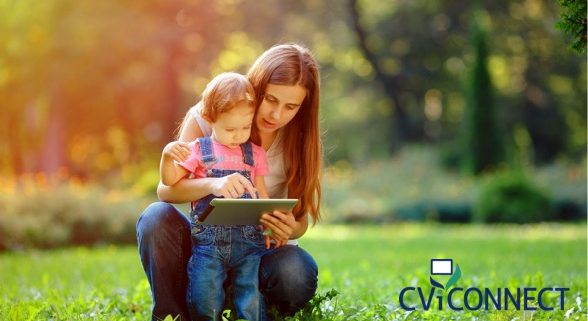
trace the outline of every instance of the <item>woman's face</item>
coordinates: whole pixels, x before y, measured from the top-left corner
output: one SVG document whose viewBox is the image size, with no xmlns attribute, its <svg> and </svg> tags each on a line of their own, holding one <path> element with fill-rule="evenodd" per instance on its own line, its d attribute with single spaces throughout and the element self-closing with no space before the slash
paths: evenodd
<svg viewBox="0 0 588 321">
<path fill-rule="evenodd" d="M 268 84 L 264 96 L 260 105 L 255 119 L 257 127 L 261 133 L 272 133 L 284 126 L 294 118 L 296 114 L 300 109 L 306 95 L 306 89 L 299 85 L 280 85 Z"/>
</svg>

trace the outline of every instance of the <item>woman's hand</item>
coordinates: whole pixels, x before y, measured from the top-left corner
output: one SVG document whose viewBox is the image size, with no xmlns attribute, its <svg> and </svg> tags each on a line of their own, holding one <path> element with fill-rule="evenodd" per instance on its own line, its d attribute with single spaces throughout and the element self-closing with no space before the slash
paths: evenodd
<svg viewBox="0 0 588 321">
<path fill-rule="evenodd" d="M 250 194 L 252 198 L 257 198 L 256 190 L 251 182 L 239 173 L 235 173 L 230 175 L 214 179 L 211 184 L 211 193 L 218 197 L 222 196 L 225 198 L 238 198 L 243 195 L 246 190 Z"/>
<path fill-rule="evenodd" d="M 187 160 L 191 153 L 191 145 L 188 143 L 179 141 L 175 141 L 167 144 L 164 148 L 162 153 L 164 157 L 170 158 L 179 163 L 183 162 Z"/>
<path fill-rule="evenodd" d="M 266 242 L 266 248 L 270 248 L 270 239 L 275 240 L 275 247 L 280 247 L 286 244 L 292 235 L 298 223 L 292 213 L 286 213 L 278 211 L 274 211 L 273 213 L 267 213 L 263 214 L 260 220 L 261 223 L 264 227 L 264 231 Z"/>
</svg>

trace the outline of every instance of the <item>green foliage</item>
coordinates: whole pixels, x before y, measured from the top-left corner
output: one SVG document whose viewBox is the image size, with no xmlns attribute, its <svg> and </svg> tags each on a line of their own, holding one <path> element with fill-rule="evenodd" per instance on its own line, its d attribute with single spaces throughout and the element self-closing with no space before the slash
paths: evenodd
<svg viewBox="0 0 588 321">
<path fill-rule="evenodd" d="M 324 200 L 322 208 L 326 222 L 365 223 L 376 223 L 406 221 L 471 222 L 473 207 L 480 190 L 490 181 L 496 180 L 499 173 L 491 173 L 481 176 L 469 176 L 446 170 L 440 165 L 439 153 L 435 149 L 412 146 L 403 150 L 387 161 L 370 161 L 360 168 L 354 169 L 346 162 L 341 161 L 326 169 L 323 181 Z M 550 188 L 553 195 L 554 219 L 563 221 L 570 220 L 584 220 L 586 216 L 586 165 L 578 165 L 561 162 L 547 166 L 525 168 L 526 174 L 530 179 Z"/>
<path fill-rule="evenodd" d="M 453 222 L 466 223 L 471 221 L 471 205 L 467 203 L 440 201 L 432 201 L 422 200 L 422 201 L 409 204 L 395 208 L 389 217 L 384 217 L 383 220 L 398 221 L 434 221 L 447 223 L 448 222 Z"/>
<path fill-rule="evenodd" d="M 570 46 L 572 49 L 581 54 L 586 52 L 587 40 L 587 21 L 586 16 L 587 8 L 587 4 L 585 0 L 558 0 L 558 2 L 562 8 L 560 19 L 556 25 L 559 29 L 572 36 L 572 42 Z"/>
<path fill-rule="evenodd" d="M 360 168 L 352 169 L 349 163 L 341 161 L 328 168 L 325 172 L 323 183 L 324 189 L 324 204 L 325 218 L 330 221 L 342 222 L 375 221 L 391 221 L 401 219 L 427 219 L 434 220 L 448 212 L 456 213 L 455 217 L 460 216 L 463 206 L 469 204 L 473 198 L 472 187 L 474 180 L 470 177 L 461 177 L 456 173 L 443 170 L 439 165 L 438 155 L 435 150 L 418 146 L 414 146 L 403 150 L 387 161 L 377 160 L 367 162 Z"/>
<path fill-rule="evenodd" d="M 315 314 L 302 313 L 282 319 L 290 321 L 321 321 L 410 320 L 418 321 L 449 320 L 530 320 L 531 316 L 520 311 L 415 311 L 409 314 L 398 306 L 398 296 L 401 289 L 407 286 L 420 286 L 428 290 L 430 258 L 450 257 L 461 267 L 462 275 L 454 286 L 481 286 L 490 288 L 532 286 L 563 286 L 571 288 L 566 294 L 564 311 L 534 311 L 532 321 L 565 320 L 564 314 L 569 311 L 567 320 L 586 320 L 586 224 L 557 224 L 484 226 L 480 225 L 459 226 L 453 225 L 396 224 L 387 226 L 318 226 L 309 230 L 300 243 L 315 258 L 319 267 L 319 291 L 310 305 Z M 8 321 L 25 320 L 149 320 L 151 310 L 151 293 L 137 254 L 137 246 L 121 247 L 108 246 L 93 249 L 79 248 L 45 251 L 31 251 L 0 254 L 0 274 L 2 278 L 0 297 L 0 319 Z M 548 303 L 553 306 L 557 298 L 550 297 Z"/>
<path fill-rule="evenodd" d="M 6 191 L 0 195 L 0 207 L 2 211 L 0 218 L 0 249 L 39 248 L 48 248 L 71 245 L 106 243 L 135 243 L 135 225 L 139 213 L 146 205 L 146 200 L 128 191 L 114 190 L 106 190 L 96 186 L 87 186 L 77 182 L 61 183 L 45 183 L 38 179 L 22 179 L 12 190 Z"/>
<path fill-rule="evenodd" d="M 479 221 L 493 223 L 499 222 L 518 223 L 527 223 L 545 221 L 554 219 L 554 212 L 552 199 L 550 194 L 545 190 L 538 187 L 521 173 L 517 172 L 506 172 L 498 175 L 490 180 L 482 189 L 479 197 L 474 206 L 474 214 Z"/>
<path fill-rule="evenodd" d="M 16 181 L 0 179 L 0 249 L 45 248 L 81 244 L 114 243 L 135 243 L 135 224 L 140 212 L 150 202 L 156 200 L 145 196 L 154 193 L 157 171 L 140 171 L 144 175 L 139 177 L 132 173 L 117 187 L 113 186 L 108 188 L 79 182 L 74 179 L 55 181 L 42 175 L 21 179 Z M 429 148 L 413 147 L 406 148 L 388 161 L 370 161 L 360 169 L 353 169 L 349 163 L 341 161 L 326 169 L 323 179 L 323 197 L 322 209 L 325 222 L 366 223 L 380 223 L 406 221 L 470 222 L 477 193 L 487 182 L 499 179 L 490 175 L 479 177 L 464 176 L 444 170 L 439 164 L 439 157 L 435 150 Z M 562 221 L 586 219 L 586 166 L 560 163 L 534 169 L 528 167 L 526 175 L 544 186 L 549 186 L 553 195 L 553 219 Z"/>
<path fill-rule="evenodd" d="M 499 127 L 498 111 L 495 105 L 493 87 L 488 67 L 488 59 L 489 55 L 485 31 L 476 21 L 473 28 L 472 43 L 474 51 L 474 60 L 467 79 L 467 101 L 464 124 L 465 126 L 463 152 L 463 167 L 468 173 L 479 174 L 486 170 L 494 168 L 504 161 L 504 149 L 502 136 L 502 131 Z"/>
<path fill-rule="evenodd" d="M 398 144 L 421 142 L 443 143 L 455 139 L 463 121 L 465 97 L 456 84 L 462 80 L 471 58 L 467 48 L 472 1 L 399 1 L 357 0 L 359 20 L 365 28 L 366 43 L 376 57 L 381 70 L 394 80 L 398 104 L 388 98 L 390 87 L 377 86 L 374 69 L 358 46 L 357 35 L 350 25 L 350 1 L 325 0 L 283 1 L 187 1 L 124 2 L 109 0 L 96 2 L 74 1 L 0 1 L 0 95 L 3 99 L 3 115 L 0 119 L 0 136 L 4 138 L 0 150 L 0 171 L 3 175 L 43 170 L 50 171 L 61 165 L 80 177 L 95 179 L 118 174 L 121 167 L 148 159 L 156 160 L 162 146 L 169 140 L 185 112 L 194 102 L 210 77 L 220 71 L 234 70 L 244 72 L 263 50 L 278 42 L 296 41 L 310 46 L 320 63 L 322 76 L 321 114 L 330 161 L 347 160 L 355 166 L 371 158 L 386 158 L 393 138 L 392 133 L 401 130 L 395 123 L 401 107 L 406 111 L 407 141 Z M 537 127 L 528 131 L 535 149 L 541 149 L 548 145 L 547 162 L 560 155 L 580 160 L 586 148 L 586 63 L 584 58 L 565 50 L 565 39 L 552 31 L 559 6 L 550 0 L 531 0 L 520 2 L 485 2 L 492 43 L 491 72 L 496 91 L 496 105 L 509 109 L 505 126 Z M 544 117 L 534 126 L 528 118 L 539 111 L 558 109 L 541 115 L 562 115 L 559 119 Z M 519 101 L 528 96 L 532 106 L 523 111 Z"/>
<path fill-rule="evenodd" d="M 324 293 L 316 293 L 310 301 L 299 311 L 292 316 L 287 316 L 281 315 L 273 306 L 268 313 L 269 319 L 277 321 L 293 321 L 298 320 L 311 321 L 326 320 L 338 307 L 335 298 L 339 293 L 336 289 L 331 289 Z"/>
</svg>

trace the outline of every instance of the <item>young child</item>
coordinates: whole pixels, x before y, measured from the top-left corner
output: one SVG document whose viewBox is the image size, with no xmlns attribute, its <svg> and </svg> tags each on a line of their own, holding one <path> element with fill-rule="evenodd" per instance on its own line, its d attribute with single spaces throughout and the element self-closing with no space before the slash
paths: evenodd
<svg viewBox="0 0 588 321">
<path fill-rule="evenodd" d="M 268 173 L 266 154 L 263 149 L 249 141 L 255 109 L 254 94 L 253 87 L 244 76 L 236 73 L 223 73 L 213 79 L 207 86 L 202 95 L 202 117 L 209 122 L 212 130 L 212 136 L 197 139 L 194 143 L 188 144 L 176 141 L 168 144 L 163 150 L 160 168 L 162 183 L 169 186 L 173 185 L 190 174 L 193 178 L 220 177 L 238 173 L 253 182 L 260 198 L 268 198 L 263 177 Z M 264 250 L 264 239 L 260 226 L 248 225 L 232 226 L 200 225 L 197 220 L 215 196 L 211 194 L 204 198 L 193 202 L 190 217 L 192 228 L 192 256 L 188 264 L 188 281 L 187 300 L 192 320 L 220 320 L 225 298 L 223 284 L 227 277 L 231 278 L 234 295 L 233 302 L 236 309 L 238 319 L 259 320 L 264 318 L 263 300 L 258 288 L 258 277 L 261 254 Z M 246 192 L 240 198 L 251 198 L 250 194 Z M 232 196 L 237 197 L 237 191 L 231 191 Z"/>
</svg>

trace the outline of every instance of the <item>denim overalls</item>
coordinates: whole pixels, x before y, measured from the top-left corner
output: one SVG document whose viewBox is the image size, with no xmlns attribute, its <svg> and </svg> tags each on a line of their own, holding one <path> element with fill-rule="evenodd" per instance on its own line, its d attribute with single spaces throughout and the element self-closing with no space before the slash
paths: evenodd
<svg viewBox="0 0 588 321">
<path fill-rule="evenodd" d="M 233 301 L 237 314 L 237 319 L 244 319 L 252 321 L 265 319 L 264 302 L 259 290 L 258 276 L 261 256 L 264 251 L 264 240 L 260 227 L 253 225 L 233 225 L 229 226 L 219 225 L 200 225 L 197 221 L 198 216 L 202 214 L 215 195 L 211 195 L 192 203 L 192 210 L 190 216 L 192 231 L 192 253 L 188 266 L 188 279 L 187 300 L 192 320 L 220 320 L 225 300 L 225 291 L 223 284 L 227 279 L 232 287 L 234 295 Z M 199 138 L 202 160 L 207 168 L 207 177 L 223 177 L 238 172 L 250 180 L 251 176 L 250 171 L 240 171 L 209 168 L 216 162 L 212 147 L 211 137 Z M 244 164 L 254 166 L 252 144 L 248 142 L 241 145 Z M 246 193 L 240 198 L 251 198 L 250 194 Z"/>
</svg>

